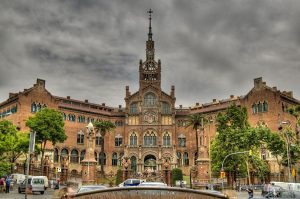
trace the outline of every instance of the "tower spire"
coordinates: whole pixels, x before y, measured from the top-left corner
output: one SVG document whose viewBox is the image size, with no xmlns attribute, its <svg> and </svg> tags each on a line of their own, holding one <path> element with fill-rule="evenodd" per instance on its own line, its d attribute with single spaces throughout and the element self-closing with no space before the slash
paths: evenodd
<svg viewBox="0 0 300 199">
<path fill-rule="evenodd" d="M 152 39 L 152 29 L 151 24 L 152 16 L 151 16 L 153 12 L 153 10 L 149 9 L 150 10 L 146 12 L 149 13 L 149 27 L 148 40 L 151 41 Z"/>
</svg>

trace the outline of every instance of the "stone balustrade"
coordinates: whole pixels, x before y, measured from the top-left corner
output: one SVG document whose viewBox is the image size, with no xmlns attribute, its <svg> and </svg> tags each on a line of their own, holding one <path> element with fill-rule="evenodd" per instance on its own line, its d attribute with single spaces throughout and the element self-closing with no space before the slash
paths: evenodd
<svg viewBox="0 0 300 199">
<path fill-rule="evenodd" d="M 181 188 L 165 187 L 167 188 L 153 187 L 120 187 L 118 188 L 113 188 L 102 190 L 93 191 L 84 193 L 77 194 L 76 193 L 74 197 L 78 199 L 217 199 L 221 198 L 228 199 L 226 195 L 216 192 L 203 190 L 203 191 Z"/>
</svg>

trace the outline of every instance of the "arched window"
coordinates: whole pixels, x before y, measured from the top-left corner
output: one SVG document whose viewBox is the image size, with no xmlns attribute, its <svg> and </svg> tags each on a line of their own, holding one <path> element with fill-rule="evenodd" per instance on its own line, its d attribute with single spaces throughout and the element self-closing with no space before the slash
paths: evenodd
<svg viewBox="0 0 300 199">
<path fill-rule="evenodd" d="M 135 172 L 137 171 L 137 158 L 134 156 L 133 156 L 130 158 L 131 162 L 131 169 L 134 173 Z"/>
<path fill-rule="evenodd" d="M 137 136 L 135 132 L 133 132 L 130 136 L 130 146 L 137 146 Z"/>
<path fill-rule="evenodd" d="M 96 151 L 94 151 L 94 157 L 97 162 L 98 162 L 98 155 Z"/>
<path fill-rule="evenodd" d="M 112 155 L 112 166 L 117 166 L 117 161 L 118 163 L 117 158 L 117 153 L 113 152 Z"/>
<path fill-rule="evenodd" d="M 37 111 L 37 107 L 35 101 L 33 104 L 32 102 L 31 108 L 31 112 L 36 112 Z"/>
<path fill-rule="evenodd" d="M 64 149 L 61 150 L 61 163 L 62 161 L 63 156 L 64 157 L 68 157 L 69 155 L 69 154 L 68 150 L 64 148 Z"/>
<path fill-rule="evenodd" d="M 119 120 L 117 120 L 116 122 L 115 120 L 115 125 L 116 127 L 123 126 L 123 121 Z"/>
<path fill-rule="evenodd" d="M 56 147 L 54 150 L 54 162 L 58 163 L 56 162 L 58 162 L 58 157 L 59 159 L 58 154 L 58 149 Z"/>
<path fill-rule="evenodd" d="M 257 113 L 257 105 L 254 103 L 253 102 L 252 109 L 252 113 L 255 114 Z"/>
<path fill-rule="evenodd" d="M 80 154 L 80 163 L 84 158 L 85 154 L 85 150 L 82 150 Z"/>
<path fill-rule="evenodd" d="M 178 166 L 182 166 L 182 156 L 180 152 L 177 152 L 177 164 Z"/>
<path fill-rule="evenodd" d="M 194 165 L 197 165 L 197 161 L 198 157 L 197 152 L 195 152 L 194 157 Z"/>
<path fill-rule="evenodd" d="M 68 116 L 68 120 L 72 122 L 75 122 L 76 120 L 76 116 L 73 114 L 69 114 Z"/>
<path fill-rule="evenodd" d="M 79 115 L 78 118 L 78 122 L 80 123 L 84 123 L 85 121 L 85 117 L 81 115 Z"/>
<path fill-rule="evenodd" d="M 83 144 L 84 142 L 84 134 L 82 130 L 80 130 L 77 134 L 77 144 Z"/>
<path fill-rule="evenodd" d="M 105 153 L 101 153 L 100 151 L 99 158 L 99 164 L 102 165 L 106 165 L 106 154 Z"/>
<path fill-rule="evenodd" d="M 170 136 L 168 132 L 166 132 L 163 136 L 163 146 L 170 146 L 171 145 L 170 140 Z"/>
<path fill-rule="evenodd" d="M 166 102 L 163 102 L 162 105 L 162 113 L 165 114 L 170 114 L 171 113 L 170 109 L 170 105 Z"/>
<path fill-rule="evenodd" d="M 156 144 L 156 136 L 154 132 L 152 130 L 151 132 L 149 131 L 145 134 L 144 139 L 144 145 L 147 146 L 155 146 Z"/>
<path fill-rule="evenodd" d="M 263 112 L 267 112 L 268 110 L 268 104 L 265 100 L 263 103 Z"/>
<path fill-rule="evenodd" d="M 184 166 L 188 166 L 189 164 L 189 160 L 188 153 L 186 152 L 184 152 L 183 157 L 183 162 Z"/>
<path fill-rule="evenodd" d="M 258 104 L 258 112 L 262 112 L 262 103 L 260 101 Z"/>
<path fill-rule="evenodd" d="M 186 147 L 186 137 L 182 134 L 181 133 L 178 137 L 178 146 L 181 147 Z"/>
<path fill-rule="evenodd" d="M 130 106 L 130 112 L 131 114 L 135 114 L 138 113 L 137 104 L 138 103 L 132 103 Z"/>
<path fill-rule="evenodd" d="M 117 135 L 115 138 L 115 146 L 119 147 L 120 146 L 122 145 L 122 136 L 121 135 Z"/>
<path fill-rule="evenodd" d="M 65 113 L 63 113 L 63 119 L 66 120 L 66 118 L 67 118 Z"/>
<path fill-rule="evenodd" d="M 36 111 L 40 111 L 42 107 L 40 103 L 39 103 L 36 108 Z"/>
<path fill-rule="evenodd" d="M 78 157 L 79 159 L 78 155 L 78 151 L 75 149 L 74 148 L 71 152 L 71 163 L 78 163 Z"/>
<path fill-rule="evenodd" d="M 122 151 L 119 155 L 118 162 L 118 166 L 121 166 L 121 162 L 124 155 L 124 153 Z"/>
<path fill-rule="evenodd" d="M 152 106 L 156 105 L 156 96 L 152 93 L 147 93 L 144 97 L 144 105 L 147 106 Z"/>
<path fill-rule="evenodd" d="M 99 146 L 100 144 L 101 146 L 101 134 L 99 133 L 97 133 L 95 139 L 95 144 Z"/>
</svg>

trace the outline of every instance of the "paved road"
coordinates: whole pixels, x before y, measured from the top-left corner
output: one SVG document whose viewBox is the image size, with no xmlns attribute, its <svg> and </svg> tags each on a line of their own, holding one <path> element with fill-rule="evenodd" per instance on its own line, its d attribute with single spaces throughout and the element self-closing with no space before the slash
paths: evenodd
<svg viewBox="0 0 300 199">
<path fill-rule="evenodd" d="M 52 189 L 47 189 L 44 194 L 44 195 L 39 194 L 41 193 L 36 193 L 32 195 L 30 194 L 29 193 L 27 199 L 52 199 L 52 194 L 53 196 L 54 190 Z M 12 191 L 8 194 L 4 193 L 0 193 L 0 199 L 23 199 L 25 198 L 25 194 L 24 193 L 20 194 L 19 194 L 17 190 L 13 190 L 15 191 Z"/>
</svg>

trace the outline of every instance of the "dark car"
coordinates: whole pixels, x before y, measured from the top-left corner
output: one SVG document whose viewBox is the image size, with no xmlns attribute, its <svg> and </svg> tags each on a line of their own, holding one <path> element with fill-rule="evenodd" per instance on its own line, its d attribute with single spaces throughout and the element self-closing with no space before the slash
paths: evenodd
<svg viewBox="0 0 300 199">
<path fill-rule="evenodd" d="M 275 196 L 273 192 L 271 192 L 265 195 L 264 197 L 267 198 L 271 198 L 269 199 L 276 198 L 286 198 L 284 199 L 296 198 L 296 196 L 294 192 L 286 190 L 281 190 L 277 192 L 276 191 Z"/>
<path fill-rule="evenodd" d="M 107 189 L 107 187 L 103 185 L 88 185 L 84 186 L 81 186 L 79 189 L 77 193 L 82 193 L 91 191 L 100 190 Z"/>
</svg>

